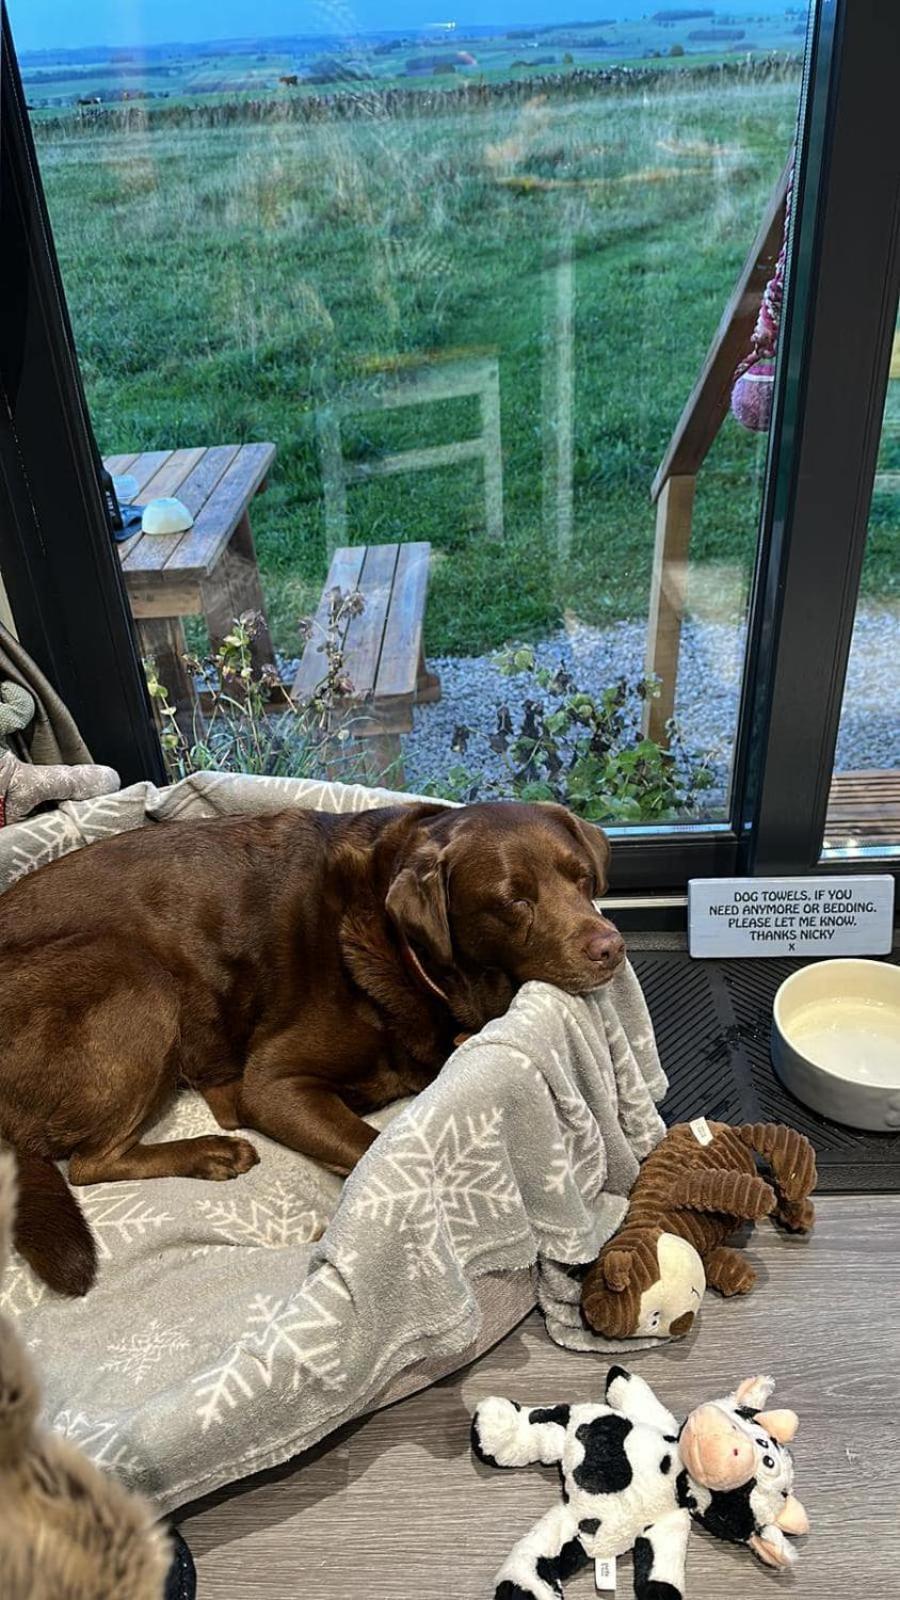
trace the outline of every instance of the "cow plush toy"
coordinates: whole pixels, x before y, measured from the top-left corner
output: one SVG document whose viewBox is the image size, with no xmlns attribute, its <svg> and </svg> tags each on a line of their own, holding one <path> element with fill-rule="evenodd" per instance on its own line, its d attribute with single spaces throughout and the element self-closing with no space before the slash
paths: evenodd
<svg viewBox="0 0 900 1600">
<path fill-rule="evenodd" d="M 607 1376 L 606 1403 L 528 1407 L 495 1396 L 479 1403 L 472 1420 L 472 1446 L 477 1457 L 490 1466 L 509 1467 L 539 1462 L 560 1467 L 563 1501 L 544 1516 L 512 1550 L 496 1578 L 495 1600 L 561 1600 L 563 1580 L 589 1561 L 634 1550 L 635 1600 L 684 1600 L 686 1550 L 692 1518 L 720 1540 L 746 1544 L 768 1565 L 787 1568 L 797 1557 L 784 1536 L 808 1532 L 807 1514 L 793 1494 L 793 1463 L 786 1446 L 797 1430 L 798 1418 L 791 1410 L 762 1410 L 775 1385 L 768 1377 L 747 1380 L 729 1397 L 699 1406 L 680 1426 L 644 1380 L 615 1365 Z"/>
</svg>

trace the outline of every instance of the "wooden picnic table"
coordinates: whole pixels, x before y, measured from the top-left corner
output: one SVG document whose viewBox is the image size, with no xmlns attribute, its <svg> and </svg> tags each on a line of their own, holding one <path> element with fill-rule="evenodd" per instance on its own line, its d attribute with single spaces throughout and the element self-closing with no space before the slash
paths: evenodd
<svg viewBox="0 0 900 1600">
<path fill-rule="evenodd" d="M 273 443 L 208 446 L 109 456 L 104 464 L 113 477 L 132 476 L 138 484 L 132 503 L 142 504 L 159 497 L 174 496 L 183 502 L 195 520 L 187 532 L 148 536 L 139 531 L 117 546 L 143 654 L 154 659 L 160 682 L 165 685 L 184 733 L 190 738 L 198 715 L 196 689 L 183 661 L 186 647 L 182 617 L 203 614 L 213 647 L 227 634 L 234 619 L 249 609 L 263 616 L 252 648 L 255 667 L 274 662 L 273 649 L 267 623 L 249 515 L 250 501 L 262 490 L 276 452 Z"/>
</svg>

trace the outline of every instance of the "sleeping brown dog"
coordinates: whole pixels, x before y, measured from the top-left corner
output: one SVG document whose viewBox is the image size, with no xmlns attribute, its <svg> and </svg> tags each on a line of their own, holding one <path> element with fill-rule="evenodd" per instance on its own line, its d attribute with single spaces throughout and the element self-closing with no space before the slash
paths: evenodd
<svg viewBox="0 0 900 1600">
<path fill-rule="evenodd" d="M 145 827 L 84 848 L 22 879 L 0 898 L 0 1133 L 19 1155 L 21 1195 L 16 1243 L 53 1289 L 84 1294 L 96 1275 L 95 1247 L 87 1223 L 53 1161 L 68 1158 L 72 1184 L 167 1176 L 227 1179 L 246 1171 L 259 1159 L 247 1140 L 214 1135 L 154 1144 L 141 1142 L 141 1128 L 183 1084 L 201 1091 L 223 1129 L 253 1128 L 346 1174 L 377 1136 L 361 1115 L 430 1083 L 452 1050 L 455 1038 L 502 1014 L 521 983 L 538 978 L 579 994 L 607 982 L 624 957 L 622 938 L 591 904 L 605 890 L 609 845 L 603 833 L 555 806 L 496 803 L 453 809 L 429 803 L 342 815 L 299 811 Z"/>
</svg>

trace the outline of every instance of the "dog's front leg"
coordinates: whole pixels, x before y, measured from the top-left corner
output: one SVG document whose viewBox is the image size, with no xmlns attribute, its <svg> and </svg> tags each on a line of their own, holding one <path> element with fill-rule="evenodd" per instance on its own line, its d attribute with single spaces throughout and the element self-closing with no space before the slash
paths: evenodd
<svg viewBox="0 0 900 1600">
<path fill-rule="evenodd" d="M 295 1039 L 289 1034 L 252 1053 L 245 1069 L 238 1104 L 239 1127 L 252 1128 L 317 1161 L 343 1176 L 350 1172 L 376 1138 L 378 1130 L 369 1126 L 344 1102 L 336 1090 L 304 1064 Z"/>
</svg>

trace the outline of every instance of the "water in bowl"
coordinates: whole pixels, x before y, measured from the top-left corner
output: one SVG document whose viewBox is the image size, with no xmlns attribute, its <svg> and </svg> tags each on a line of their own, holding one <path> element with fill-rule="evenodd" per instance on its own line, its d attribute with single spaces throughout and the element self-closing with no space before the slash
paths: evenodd
<svg viewBox="0 0 900 1600">
<path fill-rule="evenodd" d="M 819 1067 L 845 1080 L 883 1087 L 900 1086 L 900 1009 L 858 998 L 836 996 L 800 1007 L 786 1030 L 791 1043 Z"/>
</svg>

